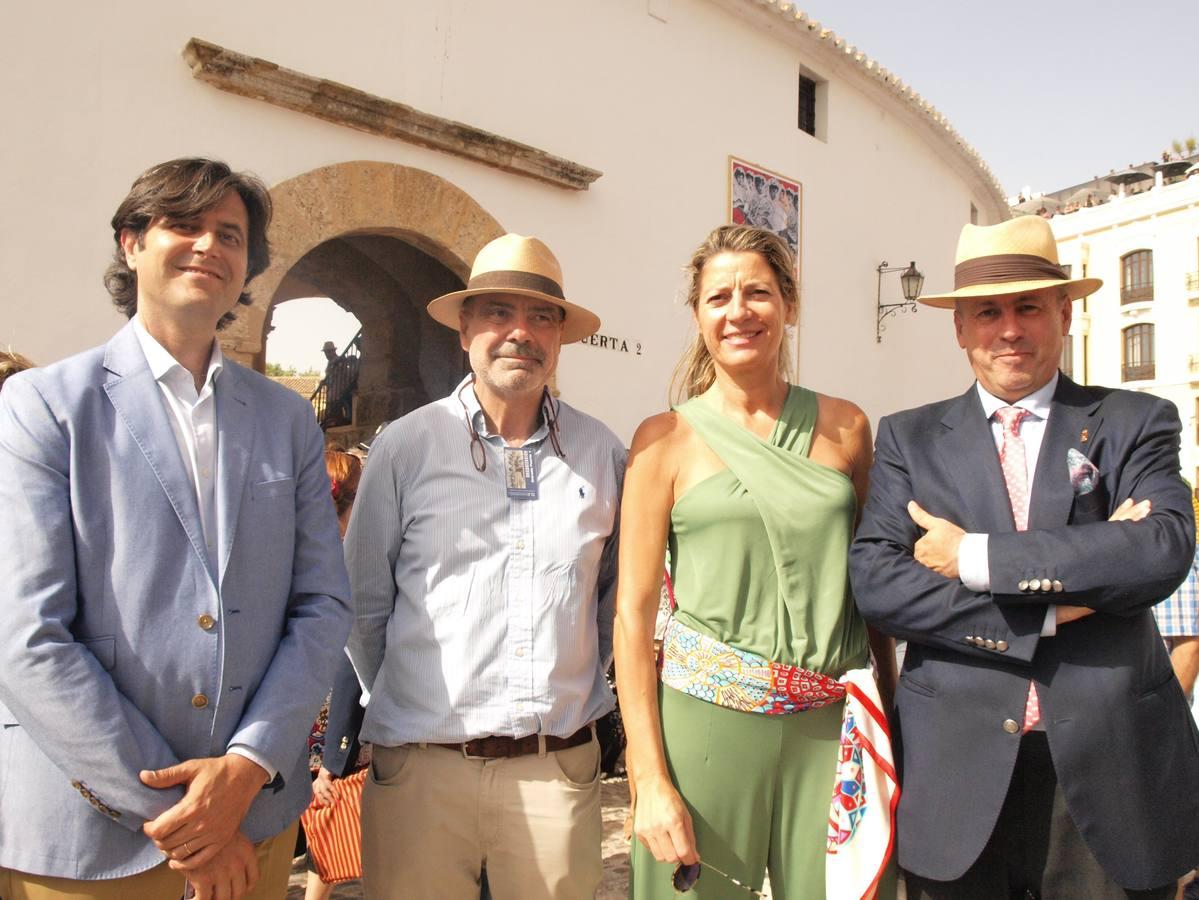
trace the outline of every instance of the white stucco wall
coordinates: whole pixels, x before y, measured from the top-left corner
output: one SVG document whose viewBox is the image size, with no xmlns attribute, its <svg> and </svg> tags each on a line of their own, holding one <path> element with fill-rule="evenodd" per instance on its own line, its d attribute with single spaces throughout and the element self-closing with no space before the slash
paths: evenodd
<svg viewBox="0 0 1199 900">
<path fill-rule="evenodd" d="M 642 343 L 641 357 L 583 345 L 564 349 L 558 381 L 567 399 L 607 420 L 626 441 L 641 418 L 664 407 L 668 378 L 688 337 L 689 318 L 681 306 L 681 267 L 708 229 L 725 220 L 729 153 L 803 182 L 800 381 L 858 401 L 872 417 L 962 390 L 971 379 L 946 312 L 927 309 L 890 318 L 882 344 L 875 343 L 876 265 L 918 263 L 928 292 L 951 288 L 954 244 L 972 203 L 987 211 L 940 148 L 896 115 L 901 101 L 857 89 L 837 62 L 804 52 L 709 0 L 672 0 L 667 23 L 650 16 L 646 1 L 404 0 L 335 7 L 309 0 L 191 7 L 165 3 L 116 12 L 95 4 L 22 4 L 7 12 L 8 52 L 0 62 L 0 88 L 9 139 L 0 144 L 3 206 L 10 220 L 9 239 L 0 244 L 0 339 L 44 364 L 103 341 L 122 324 L 99 283 L 112 246 L 106 223 L 135 175 L 153 163 L 180 155 L 210 154 L 257 173 L 271 185 L 329 163 L 368 159 L 426 169 L 464 189 L 508 229 L 542 236 L 562 260 L 568 296 L 600 312 L 604 334 Z M 193 36 L 497 133 L 604 171 L 588 192 L 569 192 L 432 150 L 362 133 L 225 93 L 193 79 L 179 52 Z M 796 81 L 801 63 L 828 81 L 828 141 L 816 140 L 796 128 Z M 884 280 L 884 299 L 899 299 L 898 276 Z"/>
<path fill-rule="evenodd" d="M 1087 300 L 1084 314 L 1082 301 L 1075 302 L 1074 371 L 1078 380 L 1145 391 L 1175 402 L 1182 422 L 1182 474 L 1195 486 L 1199 486 L 1199 445 L 1196 440 L 1196 399 L 1199 395 L 1199 287 L 1187 288 L 1187 275 L 1199 271 L 1199 176 L 1050 219 L 1057 240 L 1061 262 L 1072 264 L 1074 274 L 1081 273 L 1084 259 L 1088 276 L 1102 278 L 1105 285 Z M 1138 323 L 1153 323 L 1155 339 L 1155 378 L 1122 383 L 1123 329 Z M 1121 258 L 1129 252 L 1145 249 L 1153 251 L 1153 301 L 1121 304 Z M 1088 362 L 1083 372 L 1083 332 L 1088 336 Z"/>
</svg>

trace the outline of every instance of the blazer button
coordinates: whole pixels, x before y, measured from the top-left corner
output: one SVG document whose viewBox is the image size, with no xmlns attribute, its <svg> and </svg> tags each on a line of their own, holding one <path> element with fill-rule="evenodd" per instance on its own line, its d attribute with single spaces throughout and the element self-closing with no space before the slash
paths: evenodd
<svg viewBox="0 0 1199 900">
<path fill-rule="evenodd" d="M 969 635 L 964 637 L 964 641 L 972 644 L 974 641 L 974 636 Z"/>
<path fill-rule="evenodd" d="M 340 743 L 340 750 L 344 752 L 348 750 L 350 742 L 348 736 L 342 736 Z"/>
<path fill-rule="evenodd" d="M 1008 648 L 1008 642 L 1002 640 L 996 641 L 996 648 L 1000 653 L 1005 652 Z"/>
<path fill-rule="evenodd" d="M 1005 732 L 1011 734 L 1016 734 L 1020 729 L 1020 724 L 1011 718 L 1003 720 L 1002 727 Z"/>
<path fill-rule="evenodd" d="M 1023 579 L 1018 582 L 1017 588 L 1022 592 L 1029 590 L 1029 582 L 1027 579 Z"/>
<path fill-rule="evenodd" d="M 996 650 L 997 644 L 994 640 L 988 639 L 985 642 L 985 648 L 989 650 Z"/>
<path fill-rule="evenodd" d="M 1059 593 L 1064 591 L 1064 587 L 1061 581 L 1055 579 L 1052 583 L 1052 590 Z"/>
<path fill-rule="evenodd" d="M 191 703 L 195 709 L 205 709 L 209 704 L 209 700 L 207 696 L 201 692 L 192 697 Z"/>
<path fill-rule="evenodd" d="M 206 613 L 199 616 L 197 620 L 199 627 L 207 631 L 211 630 L 214 626 L 216 620 L 209 614 Z"/>
<path fill-rule="evenodd" d="M 1040 590 L 1044 592 L 1049 592 L 1052 588 L 1052 581 L 1046 578 L 1040 581 Z"/>
</svg>

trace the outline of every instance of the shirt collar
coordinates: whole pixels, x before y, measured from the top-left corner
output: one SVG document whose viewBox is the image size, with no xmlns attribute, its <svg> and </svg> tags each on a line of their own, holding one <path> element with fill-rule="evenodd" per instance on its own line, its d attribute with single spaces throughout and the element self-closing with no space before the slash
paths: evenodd
<svg viewBox="0 0 1199 900">
<path fill-rule="evenodd" d="M 132 321 L 134 331 L 155 381 L 161 382 L 175 369 L 185 374 L 190 381 L 190 374 L 146 329 L 139 316 L 135 315 Z M 223 368 L 223 356 L 219 342 L 214 338 L 205 380 L 205 387 L 213 384 Z"/>
<path fill-rule="evenodd" d="M 1027 410 L 1038 419 L 1044 420 L 1048 418 L 1051 409 L 1053 396 L 1056 390 L 1060 374 L 1056 371 L 1050 381 L 1037 390 L 1013 403 L 1009 403 L 993 395 L 982 387 L 981 383 L 976 383 L 977 392 L 988 420 L 992 418 L 997 410 L 1004 407 L 1011 406 Z"/>
<path fill-rule="evenodd" d="M 490 431 L 486 418 L 473 388 L 473 374 L 468 374 L 458 385 L 455 389 L 454 394 L 461 402 L 465 408 L 467 416 L 474 430 L 481 438 L 489 440 L 495 438 L 502 440 L 501 436 Z M 548 435 L 548 429 L 543 416 L 536 431 L 525 442 L 523 446 L 534 446 L 544 440 Z"/>
</svg>

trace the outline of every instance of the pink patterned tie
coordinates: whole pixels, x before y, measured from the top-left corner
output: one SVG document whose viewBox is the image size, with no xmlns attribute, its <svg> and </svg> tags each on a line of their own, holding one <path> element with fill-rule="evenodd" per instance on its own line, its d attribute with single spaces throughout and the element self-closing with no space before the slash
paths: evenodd
<svg viewBox="0 0 1199 900">
<path fill-rule="evenodd" d="M 993 415 L 1003 426 L 1003 443 L 1000 453 L 1000 460 L 1015 524 L 1018 531 L 1027 530 L 1029 497 L 1027 465 L 1024 443 L 1019 433 L 1021 424 L 1031 413 L 1027 410 L 1009 406 L 999 408 Z M 1032 729 L 1040 719 L 1039 702 L 1034 682 L 1030 681 L 1023 726 L 1023 734 Z"/>
</svg>

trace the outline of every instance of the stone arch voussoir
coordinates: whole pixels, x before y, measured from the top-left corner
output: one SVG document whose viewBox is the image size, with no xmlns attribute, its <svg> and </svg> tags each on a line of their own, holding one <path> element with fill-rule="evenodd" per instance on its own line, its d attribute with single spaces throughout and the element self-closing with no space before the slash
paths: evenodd
<svg viewBox="0 0 1199 900">
<path fill-rule="evenodd" d="M 303 256 L 327 240 L 354 234 L 379 234 L 399 238 L 437 260 L 465 282 L 477 251 L 504 231 L 500 224 L 467 193 L 437 175 L 418 169 L 383 162 L 357 161 L 324 166 L 280 183 L 270 190 L 275 214 L 270 231 L 273 264 L 250 285 L 253 302 L 250 307 L 238 307 L 237 320 L 221 335 L 223 351 L 239 362 L 261 369 L 264 360 L 265 330 L 273 300 L 284 277 Z"/>
</svg>

